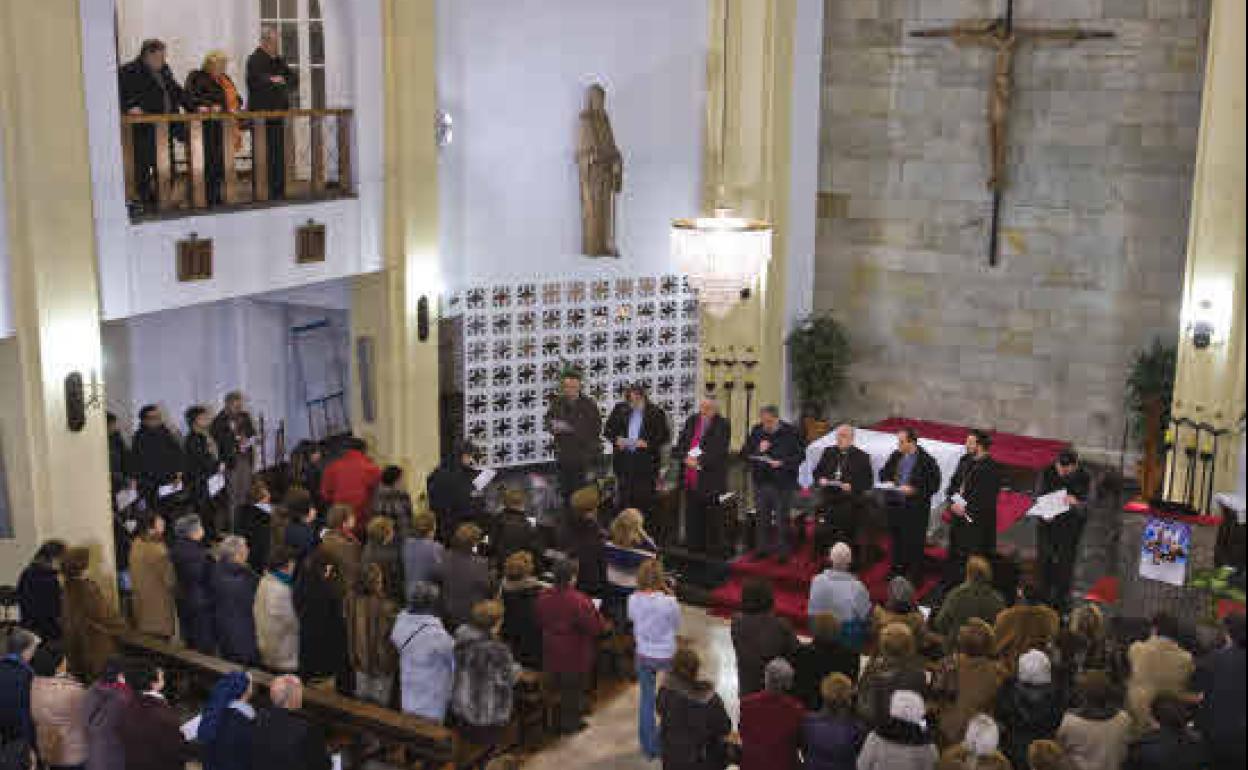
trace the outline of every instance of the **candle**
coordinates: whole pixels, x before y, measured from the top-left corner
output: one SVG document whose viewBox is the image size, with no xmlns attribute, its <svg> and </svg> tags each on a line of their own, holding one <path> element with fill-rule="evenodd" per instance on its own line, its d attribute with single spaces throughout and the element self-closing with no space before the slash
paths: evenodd
<svg viewBox="0 0 1248 770">
<path fill-rule="evenodd" d="M 1214 446 L 1214 440 L 1212 435 L 1206 435 L 1202 444 L 1202 452 L 1208 454 L 1212 454 Z"/>
<path fill-rule="evenodd" d="M 1165 431 L 1164 436 L 1164 440 L 1166 444 L 1171 445 L 1174 443 L 1174 431 L 1172 427 L 1168 427 Z"/>
</svg>

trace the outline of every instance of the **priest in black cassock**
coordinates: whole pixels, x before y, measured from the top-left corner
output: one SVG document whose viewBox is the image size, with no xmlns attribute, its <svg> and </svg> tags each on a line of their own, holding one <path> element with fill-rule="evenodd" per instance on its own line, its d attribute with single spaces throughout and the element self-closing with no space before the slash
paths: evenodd
<svg viewBox="0 0 1248 770">
<path fill-rule="evenodd" d="M 186 463 L 181 442 L 166 425 L 160 407 L 146 404 L 139 412 L 140 426 L 134 435 L 131 446 L 132 470 L 138 482 L 138 489 L 147 501 L 150 508 L 155 508 L 158 501 L 158 491 L 160 487 L 181 479 Z"/>
<path fill-rule="evenodd" d="M 859 522 L 867 493 L 873 488 L 873 474 L 869 455 L 854 445 L 855 431 L 851 425 L 841 424 L 835 430 L 835 444 L 823 451 L 813 473 L 814 481 L 820 492 L 824 518 L 817 529 L 814 546 L 816 554 L 823 555 L 836 541 L 853 545 L 856 541 Z"/>
<path fill-rule="evenodd" d="M 613 466 L 617 481 L 616 509 L 636 508 L 648 517 L 653 514 L 662 447 L 671 439 L 667 417 L 660 407 L 649 401 L 644 385 L 634 384 L 625 389 L 624 400 L 615 406 L 605 424 L 603 436 L 611 444 L 613 453 Z"/>
<path fill-rule="evenodd" d="M 553 435 L 554 439 L 558 484 L 565 506 L 573 493 L 586 485 L 588 469 L 601 454 L 601 414 L 595 401 L 582 392 L 582 378 L 578 372 L 570 369 L 562 375 L 560 395 L 553 399 L 544 420 L 545 429 Z"/>
<path fill-rule="evenodd" d="M 1041 573 L 1041 585 L 1045 601 L 1060 611 L 1065 611 L 1069 607 L 1072 578 L 1080 541 L 1088 517 L 1087 508 L 1091 482 L 1089 473 L 1082 465 L 1076 452 L 1068 449 L 1060 453 L 1054 464 L 1044 471 L 1036 491 L 1038 497 L 1064 489 L 1069 510 L 1048 521 L 1039 521 L 1037 533 L 1037 542 Z"/>
<path fill-rule="evenodd" d="M 930 518 L 931 498 L 940 490 L 941 472 L 936 460 L 919 445 L 917 431 L 907 427 L 897 432 L 898 448 L 892 453 L 879 473 L 879 481 L 892 487 L 882 491 L 887 514 L 892 546 L 892 574 L 909 578 L 917 586 L 923 559 L 923 549 Z"/>
<path fill-rule="evenodd" d="M 960 460 L 946 492 L 949 498 L 950 538 L 946 580 L 947 585 L 955 585 L 962 580 L 966 562 L 970 555 L 982 555 L 991 562 L 995 560 L 996 540 L 997 499 L 1001 488 L 1000 469 L 990 455 L 991 436 L 983 430 L 973 430 L 966 438 L 966 453 Z"/>
</svg>

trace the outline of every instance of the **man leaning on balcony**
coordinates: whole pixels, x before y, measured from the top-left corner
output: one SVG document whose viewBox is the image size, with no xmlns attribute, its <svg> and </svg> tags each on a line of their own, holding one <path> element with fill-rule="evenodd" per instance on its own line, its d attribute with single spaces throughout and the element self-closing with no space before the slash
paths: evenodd
<svg viewBox="0 0 1248 770">
<path fill-rule="evenodd" d="M 148 39 L 143 42 L 138 56 L 119 69 L 119 91 L 122 112 L 129 115 L 176 114 L 182 109 L 192 111 L 190 100 L 166 63 L 166 46 L 160 39 Z M 133 152 L 135 180 L 140 203 L 150 205 L 156 203 L 155 168 L 157 158 L 156 125 L 151 123 L 133 125 Z M 175 138 L 185 141 L 185 125 L 175 122 L 170 125 L 170 141 Z"/>
<path fill-rule="evenodd" d="M 283 111 L 291 109 L 291 93 L 297 93 L 298 77 L 279 53 L 279 39 L 276 29 L 265 26 L 262 31 L 258 47 L 247 59 L 246 76 L 248 95 L 248 111 Z M 269 197 L 274 200 L 281 199 L 285 193 L 285 119 L 269 119 L 265 121 L 269 190 Z"/>
</svg>

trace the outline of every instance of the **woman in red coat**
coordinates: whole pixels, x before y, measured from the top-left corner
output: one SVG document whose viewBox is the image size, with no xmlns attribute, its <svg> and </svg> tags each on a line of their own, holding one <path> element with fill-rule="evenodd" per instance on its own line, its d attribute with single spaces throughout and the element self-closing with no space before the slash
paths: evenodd
<svg viewBox="0 0 1248 770">
<path fill-rule="evenodd" d="M 320 492 L 327 505 L 342 504 L 350 505 L 356 514 L 355 532 L 358 539 L 363 540 L 371 510 L 371 502 L 381 477 L 381 469 L 366 455 L 367 445 L 362 439 L 351 437 L 343 441 L 344 452 L 326 467 L 322 475 Z"/>
<path fill-rule="evenodd" d="M 536 616 L 543 635 L 543 669 L 559 693 L 559 731 L 564 734 L 575 733 L 586 726 L 581 717 L 581 699 L 595 660 L 597 639 L 608 628 L 590 598 L 575 588 L 578 566 L 576 561 L 565 559 L 554 563 L 555 585 L 538 597 L 536 604 Z"/>
</svg>

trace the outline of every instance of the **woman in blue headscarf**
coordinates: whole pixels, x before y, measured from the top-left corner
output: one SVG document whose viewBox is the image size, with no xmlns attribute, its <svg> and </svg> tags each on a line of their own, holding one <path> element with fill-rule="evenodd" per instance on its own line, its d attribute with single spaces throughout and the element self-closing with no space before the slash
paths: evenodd
<svg viewBox="0 0 1248 770">
<path fill-rule="evenodd" d="M 254 724 L 256 713 L 250 702 L 253 692 L 251 677 L 246 672 L 238 671 L 227 674 L 216 683 L 203 710 L 196 738 L 202 747 L 203 770 L 252 770 Z"/>
</svg>

